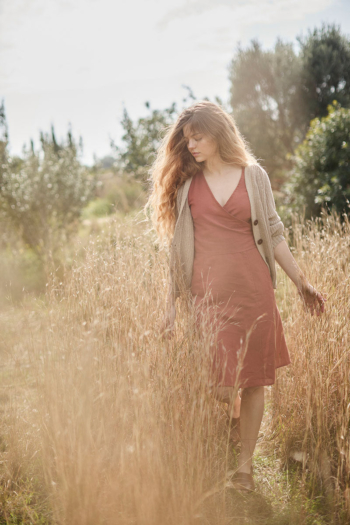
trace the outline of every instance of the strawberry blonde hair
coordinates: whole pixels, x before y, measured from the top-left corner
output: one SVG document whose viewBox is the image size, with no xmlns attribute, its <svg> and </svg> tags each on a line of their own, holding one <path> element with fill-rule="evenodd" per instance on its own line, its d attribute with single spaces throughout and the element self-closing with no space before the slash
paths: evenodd
<svg viewBox="0 0 350 525">
<path fill-rule="evenodd" d="M 165 128 L 166 133 L 162 140 L 155 159 L 149 171 L 150 176 L 148 180 L 151 184 L 151 191 L 147 202 L 143 209 L 147 215 L 147 208 L 152 207 L 151 219 L 158 236 L 159 242 L 170 241 L 173 234 L 176 220 L 175 209 L 177 193 L 180 186 L 189 178 L 203 169 L 205 162 L 196 162 L 189 150 L 182 129 L 188 124 L 191 133 L 202 133 L 212 138 L 218 144 L 218 151 L 223 162 L 229 165 L 233 164 L 245 167 L 252 164 L 258 164 L 251 152 L 248 145 L 236 126 L 233 116 L 229 114 L 218 104 L 204 100 L 195 103 L 181 112 L 175 123 Z"/>
</svg>

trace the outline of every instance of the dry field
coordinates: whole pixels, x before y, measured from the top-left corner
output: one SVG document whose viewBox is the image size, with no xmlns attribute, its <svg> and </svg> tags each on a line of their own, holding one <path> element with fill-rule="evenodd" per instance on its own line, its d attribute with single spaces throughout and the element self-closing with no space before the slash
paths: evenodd
<svg viewBox="0 0 350 525">
<path fill-rule="evenodd" d="M 350 523 L 350 444 L 349 435 L 350 405 L 350 320 L 350 225 L 348 220 L 341 226 L 338 216 L 325 217 L 302 225 L 296 218 L 286 237 L 295 257 L 313 286 L 329 297 L 324 315 L 317 317 L 306 313 L 293 283 L 279 267 L 276 295 L 293 364 L 278 371 L 276 384 L 266 388 L 265 414 L 254 461 L 258 492 L 245 497 L 235 493 L 229 482 L 236 465 L 236 452 L 229 444 L 224 408 L 207 390 L 211 332 L 195 332 L 192 312 L 184 302 L 177 304 L 176 330 L 173 339 L 163 340 L 158 335 L 164 309 L 167 274 L 167 252 L 158 250 L 148 224 L 129 217 L 102 222 L 76 239 L 61 283 L 52 270 L 45 297 L 27 297 L 20 306 L 10 306 L 0 311 L 0 524 L 139 525 L 309 524 Z"/>
</svg>

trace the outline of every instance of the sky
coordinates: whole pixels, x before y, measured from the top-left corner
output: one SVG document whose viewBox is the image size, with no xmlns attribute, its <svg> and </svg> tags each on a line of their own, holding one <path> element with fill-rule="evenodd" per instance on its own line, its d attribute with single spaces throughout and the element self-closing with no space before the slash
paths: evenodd
<svg viewBox="0 0 350 525">
<path fill-rule="evenodd" d="M 144 102 L 149 101 L 152 109 L 165 109 L 175 102 L 182 108 L 188 85 L 198 100 L 207 97 L 213 101 L 217 95 L 227 104 L 229 100 L 229 66 L 238 45 L 246 48 L 255 37 L 265 49 L 273 49 L 278 36 L 284 41 L 292 42 L 298 52 L 297 34 L 306 36 L 310 28 L 321 27 L 322 22 L 336 23 L 350 39 L 350 0 L 105 0 L 0 0 L 0 101 L 4 101 L 9 132 L 10 154 L 20 156 L 24 143 L 28 148 L 31 138 L 38 150 L 40 131 L 49 132 L 53 124 L 58 141 L 65 139 L 70 128 L 75 139 L 82 137 L 84 147 L 82 161 L 88 165 L 93 164 L 94 155 L 99 158 L 112 154 L 111 139 L 120 146 L 123 131 L 121 122 L 124 106 L 133 120 L 149 114 Z"/>
</svg>

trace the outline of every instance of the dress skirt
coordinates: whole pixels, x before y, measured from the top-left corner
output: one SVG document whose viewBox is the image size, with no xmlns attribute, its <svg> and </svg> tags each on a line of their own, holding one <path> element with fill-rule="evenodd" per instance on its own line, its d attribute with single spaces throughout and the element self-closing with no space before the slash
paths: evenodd
<svg viewBox="0 0 350 525">
<path fill-rule="evenodd" d="M 188 200 L 194 224 L 195 248 L 191 290 L 197 313 L 196 321 L 201 330 L 207 321 L 214 329 L 215 341 L 212 345 L 213 351 L 213 366 L 214 380 L 221 386 L 232 386 L 245 387 L 275 384 L 275 369 L 291 363 L 285 339 L 280 315 L 276 302 L 270 272 L 255 243 L 252 227 L 250 202 L 245 183 L 245 171 L 243 167 L 238 185 L 225 204 L 221 206 L 214 196 L 202 172 L 197 173 L 192 179 L 188 195 Z"/>
</svg>

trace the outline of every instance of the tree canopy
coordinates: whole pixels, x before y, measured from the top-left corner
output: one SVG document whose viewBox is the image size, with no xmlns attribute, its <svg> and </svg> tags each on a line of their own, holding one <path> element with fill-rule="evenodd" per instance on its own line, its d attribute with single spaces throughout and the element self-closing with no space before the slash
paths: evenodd
<svg viewBox="0 0 350 525">
<path fill-rule="evenodd" d="M 294 52 L 293 43 L 284 43 L 278 38 L 273 50 L 264 50 L 257 40 L 253 40 L 245 50 L 239 45 L 230 65 L 230 79 L 231 83 L 230 96 L 232 110 L 238 126 L 250 144 L 255 154 L 261 159 L 273 181 L 283 182 L 287 180 L 289 171 L 292 167 L 291 157 L 296 147 L 304 140 L 311 119 L 326 116 L 328 106 L 334 99 L 344 107 L 350 107 L 350 41 L 336 25 L 323 23 L 321 28 L 315 28 L 304 37 L 298 36 L 297 41 L 300 47 L 299 53 Z"/>
</svg>

